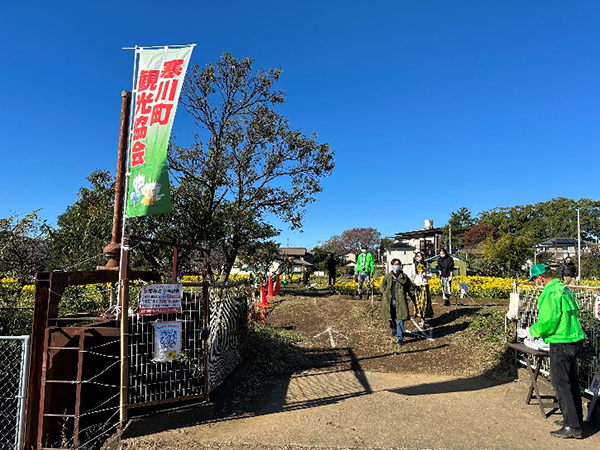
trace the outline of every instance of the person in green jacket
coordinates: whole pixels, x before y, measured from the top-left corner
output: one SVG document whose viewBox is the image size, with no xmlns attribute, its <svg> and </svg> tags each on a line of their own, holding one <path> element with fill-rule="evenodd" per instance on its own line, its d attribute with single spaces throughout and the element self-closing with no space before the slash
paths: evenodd
<svg viewBox="0 0 600 450">
<path fill-rule="evenodd" d="M 372 254 L 368 252 L 363 248 L 357 259 L 356 266 L 356 280 L 358 284 L 358 288 L 359 300 L 363 299 L 362 298 L 363 290 L 363 285 L 367 284 L 366 285 L 366 293 L 368 298 L 371 290 L 370 279 L 372 278 L 374 271 L 374 262 Z"/>
<path fill-rule="evenodd" d="M 384 276 L 380 289 L 382 296 L 381 310 L 383 319 L 389 321 L 391 331 L 392 335 L 396 337 L 397 342 L 400 346 L 403 342 L 405 332 L 404 321 L 410 319 L 407 296 L 410 296 L 414 300 L 414 286 L 409 277 L 402 272 L 402 265 L 399 259 L 396 258 L 391 261 L 392 267 L 392 271 Z"/>
<path fill-rule="evenodd" d="M 561 438 L 582 438 L 582 405 L 577 366 L 577 355 L 581 350 L 586 337 L 580 322 L 580 307 L 574 293 L 557 279 L 553 277 L 549 267 L 544 264 L 537 264 L 531 267 L 529 282 L 534 281 L 537 287 L 544 287 L 538 301 L 538 315 L 537 320 L 529 329 L 529 333 L 534 337 L 540 337 L 550 344 L 550 378 L 563 416 L 562 427 L 549 433 L 553 436 Z"/>
</svg>

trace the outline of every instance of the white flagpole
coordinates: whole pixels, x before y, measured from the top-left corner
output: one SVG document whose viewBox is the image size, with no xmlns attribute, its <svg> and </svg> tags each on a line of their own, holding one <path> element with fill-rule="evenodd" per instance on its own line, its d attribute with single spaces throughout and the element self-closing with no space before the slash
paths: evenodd
<svg viewBox="0 0 600 450">
<path fill-rule="evenodd" d="M 133 128 L 132 124 L 135 113 L 134 109 L 136 92 L 135 88 L 136 82 L 136 71 L 138 59 L 138 49 L 136 45 L 134 53 L 134 61 L 132 89 L 130 108 L 128 144 L 126 154 L 125 183 L 123 201 L 123 213 L 120 248 L 119 271 L 119 285 L 117 301 L 118 308 L 116 316 L 120 318 L 121 322 L 120 327 L 120 357 L 121 363 L 119 413 L 120 423 L 122 426 L 127 416 L 127 411 L 126 406 L 128 402 L 127 397 L 126 380 L 128 371 L 127 368 L 128 362 L 127 358 L 128 354 L 127 347 L 127 333 L 128 303 L 125 298 L 128 292 L 122 292 L 126 289 L 121 284 L 124 268 L 124 237 L 126 225 L 126 209 L 128 193 L 129 177 L 129 157 Z"/>
</svg>

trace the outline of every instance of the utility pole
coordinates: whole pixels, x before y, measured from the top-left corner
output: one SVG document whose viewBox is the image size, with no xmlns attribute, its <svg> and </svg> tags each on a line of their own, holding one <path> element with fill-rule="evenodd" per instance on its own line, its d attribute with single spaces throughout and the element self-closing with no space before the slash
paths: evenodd
<svg viewBox="0 0 600 450">
<path fill-rule="evenodd" d="M 452 242 L 451 244 L 452 235 L 451 224 L 449 224 L 449 254 L 452 254 Z"/>
</svg>

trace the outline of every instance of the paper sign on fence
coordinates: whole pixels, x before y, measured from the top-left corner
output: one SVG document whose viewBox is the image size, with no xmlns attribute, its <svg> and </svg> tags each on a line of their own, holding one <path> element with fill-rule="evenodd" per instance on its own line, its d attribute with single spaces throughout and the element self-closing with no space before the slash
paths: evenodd
<svg viewBox="0 0 600 450">
<path fill-rule="evenodd" d="M 140 314 L 145 315 L 155 314 L 176 313 L 181 312 L 181 303 L 183 290 L 181 282 L 172 284 L 154 284 L 143 286 L 140 296 Z"/>
<path fill-rule="evenodd" d="M 180 355 L 181 343 L 181 322 L 177 321 L 171 322 L 157 322 L 155 325 L 155 352 L 153 362 L 168 362 L 178 359 Z"/>
</svg>

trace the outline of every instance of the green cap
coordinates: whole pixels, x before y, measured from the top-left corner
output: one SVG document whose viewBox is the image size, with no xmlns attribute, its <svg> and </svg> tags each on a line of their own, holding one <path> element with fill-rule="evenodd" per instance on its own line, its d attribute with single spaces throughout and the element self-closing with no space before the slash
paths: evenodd
<svg viewBox="0 0 600 450">
<path fill-rule="evenodd" d="M 531 282 L 533 278 L 534 278 L 539 275 L 543 274 L 549 271 L 551 269 L 545 264 L 534 264 L 530 269 L 530 277 L 528 281 Z"/>
</svg>

